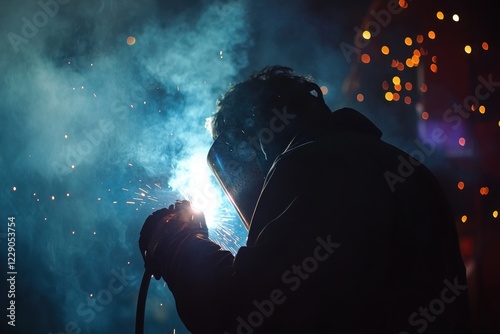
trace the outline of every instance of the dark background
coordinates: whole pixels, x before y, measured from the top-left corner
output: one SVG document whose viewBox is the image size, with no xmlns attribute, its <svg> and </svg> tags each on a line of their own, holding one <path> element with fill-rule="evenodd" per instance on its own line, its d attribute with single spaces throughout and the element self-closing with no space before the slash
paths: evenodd
<svg viewBox="0 0 500 334">
<path fill-rule="evenodd" d="M 479 91 L 487 98 L 474 100 L 481 77 L 499 83 L 498 4 L 493 2 L 453 1 L 401 1 L 405 9 L 384 17 L 389 1 L 140 1 L 97 0 L 83 1 L 0 1 L 0 140 L 0 241 L 2 268 L 2 333 L 133 333 L 135 309 L 143 265 L 136 243 L 144 219 L 153 211 L 179 198 L 188 198 L 205 211 L 214 240 L 233 252 L 245 242 L 246 232 L 209 172 L 205 160 L 211 141 L 204 124 L 213 111 L 216 101 L 228 86 L 264 66 L 276 64 L 291 66 L 300 74 L 311 75 L 328 93 L 324 96 L 332 110 L 348 105 L 359 110 L 381 127 L 386 140 L 420 157 L 435 172 L 452 202 L 470 287 L 471 311 L 476 333 L 500 333 L 499 307 L 500 203 L 500 116 L 499 109 L 500 83 Z M 169 292 L 161 282 L 152 281 L 146 313 L 146 333 L 186 333 Z M 7 326 L 7 218 L 16 217 L 16 327 Z M 448 112 L 449 108 L 477 101 L 473 111 Z M 371 40 L 357 40 L 357 30 L 371 29 Z M 446 139 L 438 143 L 432 140 L 432 132 L 442 130 Z M 417 51 L 419 64 L 409 68 L 405 62 Z M 387 101 L 386 92 L 399 93 L 399 101 Z M 403 85 L 398 92 L 392 81 L 397 75 Z M 391 52 L 386 56 L 379 50 L 387 45 Z M 470 55 L 463 51 L 466 44 L 472 47 Z M 411 47 L 404 43 L 405 37 L 413 39 Z M 436 12 L 443 11 L 444 20 L 437 19 Z M 452 21 L 452 14 L 459 14 L 459 22 Z M 129 36 L 135 37 L 135 43 L 126 43 Z M 431 30 L 436 34 L 435 40 L 428 37 Z M 402 70 L 397 69 L 397 62 L 405 64 Z"/>
</svg>

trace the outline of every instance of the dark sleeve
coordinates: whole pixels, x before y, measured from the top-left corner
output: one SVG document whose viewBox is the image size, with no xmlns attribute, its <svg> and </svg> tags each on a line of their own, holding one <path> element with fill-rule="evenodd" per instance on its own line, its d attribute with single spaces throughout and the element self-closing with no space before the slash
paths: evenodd
<svg viewBox="0 0 500 334">
<path fill-rule="evenodd" d="M 187 328 L 193 333 L 221 333 L 231 320 L 231 315 L 228 311 L 230 305 L 228 301 L 229 286 L 233 275 L 233 256 L 229 251 L 225 251 L 217 244 L 201 235 L 196 235 L 189 231 L 181 231 L 168 243 L 161 245 L 160 255 L 164 263 L 162 276 L 174 296 L 178 313 Z"/>
</svg>

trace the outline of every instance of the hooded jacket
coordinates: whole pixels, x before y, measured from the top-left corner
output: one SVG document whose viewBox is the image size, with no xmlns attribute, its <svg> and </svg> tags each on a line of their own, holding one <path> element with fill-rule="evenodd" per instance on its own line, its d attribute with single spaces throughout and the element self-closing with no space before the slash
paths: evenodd
<svg viewBox="0 0 500 334">
<path fill-rule="evenodd" d="M 399 334 L 416 333 L 470 333 L 470 326 L 466 276 L 451 208 L 438 182 L 428 168 L 406 153 L 381 139 L 382 133 L 373 123 L 355 110 L 347 108 L 334 111 L 320 127 L 298 136 L 275 161 L 266 179 L 253 216 L 246 246 L 240 248 L 235 256 L 207 238 L 189 233 L 180 233 L 160 250 L 164 260 L 163 276 L 174 296 L 180 317 L 192 333 L 395 333 Z"/>
</svg>

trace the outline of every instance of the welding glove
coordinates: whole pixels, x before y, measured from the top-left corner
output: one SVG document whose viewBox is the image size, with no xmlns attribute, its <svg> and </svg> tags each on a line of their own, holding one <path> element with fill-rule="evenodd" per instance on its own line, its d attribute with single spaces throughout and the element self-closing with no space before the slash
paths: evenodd
<svg viewBox="0 0 500 334">
<path fill-rule="evenodd" d="M 139 241 L 139 247 L 145 263 L 145 267 L 158 281 L 161 277 L 163 266 L 167 259 L 161 258 L 161 254 L 158 250 L 163 247 L 171 245 L 179 236 L 188 234 L 189 235 L 193 234 L 204 238 L 208 238 L 208 230 L 203 213 L 192 208 L 190 201 L 185 200 L 181 201 L 177 201 L 167 208 L 163 208 L 150 215 L 146 220 L 141 231 Z"/>
</svg>

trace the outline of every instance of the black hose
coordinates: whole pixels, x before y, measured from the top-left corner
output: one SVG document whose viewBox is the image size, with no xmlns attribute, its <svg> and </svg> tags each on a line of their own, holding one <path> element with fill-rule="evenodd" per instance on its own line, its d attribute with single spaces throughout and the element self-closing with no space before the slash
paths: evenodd
<svg viewBox="0 0 500 334">
<path fill-rule="evenodd" d="M 147 269 L 144 273 L 141 284 L 139 292 L 138 300 L 137 304 L 136 319 L 135 334 L 144 334 L 144 329 L 145 311 L 147 295 L 150 283 L 151 278 L 151 274 Z"/>
</svg>

